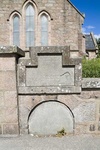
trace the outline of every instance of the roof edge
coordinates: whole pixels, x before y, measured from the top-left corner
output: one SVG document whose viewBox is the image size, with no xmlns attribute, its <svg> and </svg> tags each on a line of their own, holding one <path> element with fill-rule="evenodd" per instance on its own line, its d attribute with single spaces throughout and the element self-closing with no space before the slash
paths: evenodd
<svg viewBox="0 0 100 150">
<path fill-rule="evenodd" d="M 90 34 L 92 38 L 94 44 L 97 50 L 98 50 L 98 46 L 95 39 L 93 32 L 90 32 Z"/>
<path fill-rule="evenodd" d="M 70 0 L 67 0 L 78 13 L 84 18 L 85 18 L 85 14 L 83 14 L 74 6 Z"/>
</svg>

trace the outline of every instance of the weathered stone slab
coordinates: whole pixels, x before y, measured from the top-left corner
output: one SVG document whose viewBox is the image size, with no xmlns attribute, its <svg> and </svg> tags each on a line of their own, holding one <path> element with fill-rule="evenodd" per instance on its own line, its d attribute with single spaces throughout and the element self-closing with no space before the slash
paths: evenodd
<svg viewBox="0 0 100 150">
<path fill-rule="evenodd" d="M 82 87 L 83 89 L 90 88 L 100 88 L 100 78 L 83 78 L 82 83 Z"/>
<path fill-rule="evenodd" d="M 57 132 L 62 130 L 63 129 L 64 129 L 66 133 L 73 133 L 74 125 L 74 119 L 72 114 L 70 110 L 63 104 L 58 102 L 50 101 L 48 102 L 46 102 L 41 104 L 37 107 L 36 108 L 31 114 L 29 118 L 29 133 L 36 135 L 53 135 L 57 134 Z"/>
<path fill-rule="evenodd" d="M 62 85 L 69 86 L 67 85 L 71 86 L 73 85 L 74 87 L 74 67 L 70 67 L 62 68 L 62 56 L 39 56 L 38 59 L 38 68 L 26 68 L 26 86 L 37 86 L 35 87 L 44 86 L 64 86 Z"/>
<path fill-rule="evenodd" d="M 1 46 L 0 49 L 0 56 L 4 56 L 3 55 L 5 56 L 10 54 L 10 56 L 14 55 L 19 56 L 25 56 L 25 52 L 23 51 L 18 47 L 14 45 L 15 46 Z"/>
<path fill-rule="evenodd" d="M 18 124 L 4 124 L 3 127 L 3 134 L 18 134 Z"/>
<path fill-rule="evenodd" d="M 65 86 L 51 87 L 53 86 L 49 87 L 32 87 L 34 86 L 28 87 L 29 86 L 25 87 L 19 87 L 18 90 L 19 94 L 24 94 L 22 95 L 31 94 L 60 94 L 71 93 L 69 94 L 74 93 L 80 93 L 81 91 L 81 87 L 71 86 Z"/>
<path fill-rule="evenodd" d="M 39 46 L 35 47 L 31 47 L 30 50 L 30 59 L 20 59 L 18 67 L 18 80 L 19 90 L 18 88 L 19 94 L 41 94 L 48 93 L 46 94 L 71 93 L 80 93 L 81 91 L 81 69 L 82 71 L 81 62 L 81 58 L 70 58 L 70 47 L 68 46 L 47 46 L 41 47 L 42 46 Z"/>
</svg>

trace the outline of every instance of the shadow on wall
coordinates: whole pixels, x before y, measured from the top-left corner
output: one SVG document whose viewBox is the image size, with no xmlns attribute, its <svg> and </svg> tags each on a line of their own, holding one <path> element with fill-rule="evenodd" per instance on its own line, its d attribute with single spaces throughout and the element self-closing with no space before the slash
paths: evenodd
<svg viewBox="0 0 100 150">
<path fill-rule="evenodd" d="M 51 101 L 47 101 L 39 103 L 36 107 L 32 109 L 29 115 L 28 120 L 28 127 L 29 134 L 37 135 L 42 136 L 47 135 L 55 135 L 61 131 L 62 131 L 63 129 L 66 134 L 70 134 L 74 133 L 74 127 L 75 125 L 74 116 L 72 112 L 69 107 L 61 102 L 54 100 L 49 100 Z"/>
</svg>

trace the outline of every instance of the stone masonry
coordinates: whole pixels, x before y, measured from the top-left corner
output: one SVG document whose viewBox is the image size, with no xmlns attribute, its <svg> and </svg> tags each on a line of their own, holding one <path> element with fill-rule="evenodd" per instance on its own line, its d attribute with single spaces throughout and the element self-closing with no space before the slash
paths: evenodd
<svg viewBox="0 0 100 150">
<path fill-rule="evenodd" d="M 2 1 L 0 0 L 0 67 L 0 135 L 15 134 L 29 134 L 42 136 L 45 135 L 57 135 L 60 133 L 65 132 L 62 134 L 88 134 L 86 133 L 95 134 L 100 134 L 100 83 L 99 79 L 82 79 L 82 70 L 81 59 L 80 54 L 84 53 L 84 38 L 81 31 L 81 26 L 84 20 L 84 16 L 76 9 L 70 1 L 66 0 L 33 0 L 4 0 Z M 35 9 L 35 45 L 29 48 L 26 48 L 25 39 L 26 41 L 25 28 L 25 9 L 27 4 L 31 4 Z M 41 46 L 40 41 L 41 36 L 40 31 L 40 15 L 45 12 L 48 16 L 49 32 L 49 41 L 47 46 Z M 13 45 L 13 18 L 14 14 L 19 15 L 20 21 L 20 47 Z"/>
<path fill-rule="evenodd" d="M 7 0 L 0 0 L 0 45 L 4 45 L 5 46 L 9 45 L 13 45 L 13 40 L 12 42 L 13 36 L 12 38 L 13 30 L 13 23 L 12 25 L 13 14 L 19 14 L 20 18 L 20 43 L 20 48 L 24 49 L 22 50 L 27 50 L 26 46 L 25 45 L 25 7 L 28 2 L 34 5 L 34 6 L 36 10 L 36 17 L 35 21 L 37 25 L 36 26 L 35 32 L 36 36 L 35 42 L 35 46 L 41 46 L 39 40 L 40 42 L 40 33 L 39 29 L 40 29 L 39 17 L 41 13 L 43 11 L 48 13 L 50 18 L 49 21 L 49 46 L 67 46 L 65 45 L 72 47 L 69 49 L 74 50 L 82 50 L 82 42 L 78 43 L 78 40 L 82 41 L 83 37 L 82 38 L 81 25 L 82 25 L 84 20 L 84 16 L 74 7 L 70 1 L 66 0 L 41 0 L 43 1 L 37 0 L 26 0 L 28 1 L 22 0 L 11 0 L 13 1 Z"/>
<path fill-rule="evenodd" d="M 2 135 L 7 134 L 27 134 L 29 133 L 35 135 L 51 135 L 56 134 L 64 128 L 67 134 L 78 134 L 85 133 L 99 134 L 100 130 L 100 119 L 99 102 L 100 96 L 99 87 L 100 89 L 99 83 L 100 84 L 98 79 L 83 79 L 81 83 L 81 69 L 80 65 L 81 59 L 72 59 L 68 53 L 69 50 L 68 47 L 49 47 L 51 53 L 47 52 L 48 47 L 41 48 L 42 47 L 31 48 L 30 53 L 30 59 L 25 59 L 23 51 L 16 47 L 1 47 L 0 52 L 0 74 L 1 78 L 0 87 L 0 107 L 1 111 L 0 118 L 0 132 Z M 44 71 L 43 66 L 48 67 L 48 62 L 52 59 L 54 64 L 51 63 L 51 69 L 54 67 L 53 64 L 56 66 L 55 70 L 51 70 Z M 56 70 L 58 69 L 62 70 L 61 73 L 66 72 L 65 77 L 59 80 L 60 73 Z M 65 50 L 66 50 L 67 54 L 67 59 L 61 61 L 61 59 Z M 35 49 L 38 57 L 33 61 Z M 37 71 L 40 63 L 43 70 L 39 70 L 38 74 Z M 57 81 L 52 82 L 53 76 L 56 75 Z M 74 80 L 69 78 L 73 78 L 73 74 L 70 72 L 76 73 Z M 32 71 L 34 73 L 30 76 L 26 75 Z M 34 79 L 32 76 L 33 75 L 35 78 L 35 73 L 37 74 L 37 78 Z M 65 65 L 56 65 L 58 62 Z M 51 80 L 52 85 L 49 85 L 49 80 Z M 39 78 L 41 72 L 41 77 L 39 82 L 38 76 Z M 40 85 L 44 82 L 44 86 Z M 57 54 L 63 50 L 59 55 Z M 78 69 L 75 71 L 75 67 Z M 50 77 L 48 73 L 48 72 L 50 72 Z M 77 79 L 75 82 L 75 78 Z"/>
<path fill-rule="evenodd" d="M 1 47 L 0 50 L 0 134 L 18 134 L 19 132 L 18 121 L 18 102 L 17 97 L 18 99 L 17 80 L 16 76 L 17 72 L 17 61 L 18 57 L 23 56 L 24 56 L 24 54 L 21 50 L 16 48 L 17 47 Z"/>
</svg>

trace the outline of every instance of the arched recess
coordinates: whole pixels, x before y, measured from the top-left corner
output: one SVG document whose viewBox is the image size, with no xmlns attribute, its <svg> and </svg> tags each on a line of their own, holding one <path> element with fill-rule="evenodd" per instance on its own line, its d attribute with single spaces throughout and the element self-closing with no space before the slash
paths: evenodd
<svg viewBox="0 0 100 150">
<path fill-rule="evenodd" d="M 61 102 L 55 100 L 51 100 L 49 101 L 45 101 L 40 103 L 34 108 L 33 108 L 29 114 L 28 119 L 28 126 L 29 134 L 40 135 L 56 135 L 59 130 L 60 132 L 63 128 L 67 134 L 74 133 L 74 125 L 75 127 L 74 119 L 74 115 L 70 108 L 68 106 Z"/>
<path fill-rule="evenodd" d="M 38 20 L 39 24 L 39 32 L 38 30 L 39 37 L 38 35 L 39 39 L 40 46 L 49 46 L 51 43 L 51 18 L 48 12 L 44 11 L 43 11 L 39 13 L 39 22 Z"/>
<path fill-rule="evenodd" d="M 23 5 L 22 11 L 23 19 L 23 44 L 26 49 L 29 49 L 30 46 L 35 46 L 36 42 L 37 25 L 37 8 L 36 4 L 32 1 L 31 0 L 27 0 Z"/>
<path fill-rule="evenodd" d="M 13 11 L 10 15 L 10 45 L 16 45 L 20 47 L 21 46 L 20 42 L 21 44 L 21 14 L 17 11 Z"/>
</svg>

